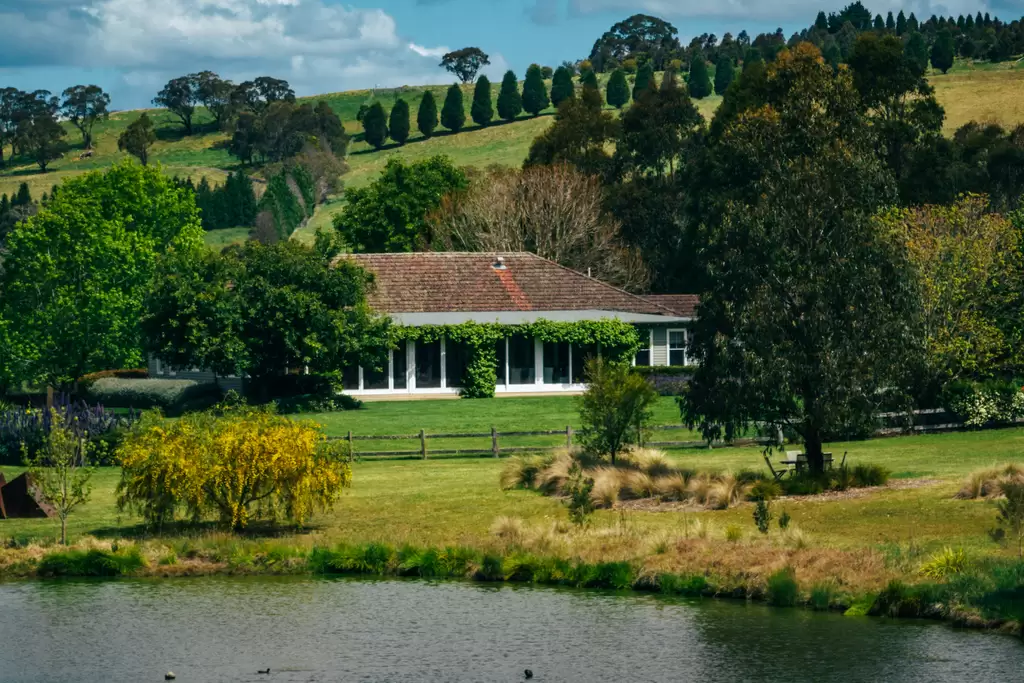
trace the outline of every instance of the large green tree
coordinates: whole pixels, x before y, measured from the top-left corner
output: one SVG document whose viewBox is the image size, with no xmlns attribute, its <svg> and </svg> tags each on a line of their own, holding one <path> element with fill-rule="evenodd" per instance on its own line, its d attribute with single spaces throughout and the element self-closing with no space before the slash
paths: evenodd
<svg viewBox="0 0 1024 683">
<path fill-rule="evenodd" d="M 380 178 L 367 187 L 347 190 L 348 203 L 344 211 L 334 217 L 334 227 L 354 252 L 407 252 L 427 247 L 432 241 L 428 215 L 439 207 L 443 198 L 451 192 L 464 190 L 468 184 L 465 173 L 444 156 L 436 156 L 408 165 L 395 157 L 389 160 Z"/>
<path fill-rule="evenodd" d="M 625 72 L 621 69 L 616 69 L 611 75 L 608 82 L 606 92 L 606 100 L 608 104 L 618 109 L 622 109 L 622 107 L 630 101 L 630 92 Z"/>
<path fill-rule="evenodd" d="M 523 106 L 522 97 L 519 91 L 518 82 L 515 73 L 509 69 L 504 75 L 497 100 L 497 112 L 500 117 L 507 121 L 512 121 L 516 119 L 523 110 Z"/>
<path fill-rule="evenodd" d="M 873 218 L 876 211 L 896 200 L 892 178 L 873 152 L 870 126 L 860 110 L 858 94 L 848 71 L 834 72 L 812 45 L 804 43 L 783 52 L 765 70 L 742 108 L 720 113 L 723 133 L 710 148 L 712 184 L 719 185 L 717 204 L 707 211 L 701 229 L 704 284 L 690 346 L 698 367 L 681 405 L 686 423 L 700 427 L 706 436 L 733 435 L 754 421 L 793 429 L 802 437 L 812 471 L 823 471 L 822 445 L 827 438 L 862 431 L 882 404 L 906 385 L 907 371 L 922 358 L 923 340 L 916 323 L 920 302 L 913 273 L 902 242 Z"/>
<path fill-rule="evenodd" d="M 251 241 L 221 254 L 204 253 L 174 254 L 162 259 L 144 310 L 143 326 L 148 350 L 173 367 L 205 367 L 221 375 L 246 374 L 258 381 L 284 374 L 287 368 L 305 367 L 315 374 L 339 373 L 352 365 L 379 367 L 386 361 L 388 320 L 373 313 L 365 303 L 371 275 L 340 256 L 337 242 L 320 232 L 313 248 L 291 240 L 267 246 Z"/>
<path fill-rule="evenodd" d="M 586 174 L 605 176 L 611 172 L 612 160 L 607 148 L 607 143 L 614 139 L 617 133 L 616 121 L 611 114 L 600 110 L 600 92 L 585 87 L 581 97 L 564 101 L 558 110 L 555 123 L 534 140 L 524 166 L 562 162 L 571 164 Z"/>
<path fill-rule="evenodd" d="M 655 79 L 654 73 L 653 69 L 649 63 L 645 63 L 639 68 L 634 82 L 634 86 L 632 94 L 634 100 L 638 99 L 643 91 L 646 90 Z"/>
<path fill-rule="evenodd" d="M 470 83 L 475 79 L 477 74 L 482 67 L 490 64 L 488 55 L 479 48 L 475 47 L 466 47 L 444 55 L 439 65 L 458 77 L 462 83 Z"/>
<path fill-rule="evenodd" d="M 461 131 L 465 124 L 466 117 L 462 89 L 458 84 L 453 84 L 448 89 L 444 103 L 441 112 L 441 125 L 447 128 L 454 133 Z"/>
<path fill-rule="evenodd" d="M 167 109 L 179 118 L 184 128 L 186 135 L 191 135 L 193 131 L 193 119 L 196 107 L 199 102 L 199 85 L 196 73 L 170 80 L 153 99 L 154 104 Z"/>
<path fill-rule="evenodd" d="M 694 145 L 693 136 L 703 127 L 704 119 L 692 102 L 685 88 L 679 87 L 674 78 L 666 78 L 660 89 L 648 88 L 621 117 L 620 132 L 616 147 L 615 160 L 618 171 L 626 175 L 647 174 L 658 176 L 673 176 L 684 161 L 684 151 L 688 145 Z"/>
<path fill-rule="evenodd" d="M 938 34 L 932 46 L 930 54 L 930 59 L 932 67 L 943 72 L 943 74 L 947 73 L 954 63 L 956 48 L 954 39 L 951 33 L 948 29 L 942 29 Z"/>
<path fill-rule="evenodd" d="M 524 110 L 536 116 L 550 105 L 547 89 L 541 71 L 541 67 L 533 63 L 527 70 L 523 88 L 522 98 Z"/>
<path fill-rule="evenodd" d="M 400 98 L 394 104 L 390 113 L 389 122 L 389 134 L 392 139 L 400 145 L 402 145 L 407 141 L 410 131 L 410 112 L 408 104 L 404 99 Z"/>
<path fill-rule="evenodd" d="M 714 92 L 719 95 L 723 96 L 734 79 L 735 75 L 735 68 L 732 59 L 727 56 L 721 56 L 716 65 L 716 70 L 714 82 Z"/>
<path fill-rule="evenodd" d="M 426 90 L 423 94 L 417 114 L 417 127 L 421 134 L 426 138 L 431 137 L 438 124 L 438 115 L 435 98 L 430 90 Z"/>
<path fill-rule="evenodd" d="M 59 193 L 9 235 L 1 285 L 4 312 L 0 317 L 11 322 L 10 337 L 20 357 L 15 360 L 23 380 L 65 387 L 87 372 L 136 366 L 142 362 L 139 324 L 145 292 L 151 278 L 157 254 L 169 251 L 184 252 L 202 249 L 202 231 L 193 193 L 176 185 L 160 171 L 125 161 L 104 173 L 95 172 L 63 182 Z"/>
<path fill-rule="evenodd" d="M 471 118 L 478 126 L 485 126 L 489 125 L 494 115 L 494 110 L 492 104 L 491 84 L 489 80 L 486 76 L 481 76 L 477 81 L 474 91 L 474 95 L 471 107 Z"/>
<path fill-rule="evenodd" d="M 96 122 L 107 117 L 111 97 L 98 86 L 94 85 L 78 85 L 67 89 L 63 93 L 63 101 L 61 107 L 61 113 L 82 133 L 84 148 L 92 149 L 92 131 Z"/>
<path fill-rule="evenodd" d="M 138 158 L 144 167 L 148 164 L 149 150 L 156 141 L 156 137 L 152 122 L 147 113 L 143 112 L 141 116 L 130 124 L 120 135 L 118 139 L 118 149 Z"/>
<path fill-rule="evenodd" d="M 363 119 L 364 137 L 365 141 L 376 149 L 381 149 L 386 143 L 389 134 L 387 116 L 381 103 L 377 101 L 370 106 Z"/>
<path fill-rule="evenodd" d="M 687 84 L 691 97 L 698 99 L 702 99 L 709 96 L 713 93 L 712 83 L 709 75 L 706 61 L 702 55 L 695 55 L 691 61 L 689 73 L 688 72 Z"/>
<path fill-rule="evenodd" d="M 558 67 L 554 72 L 552 79 L 551 96 L 552 105 L 557 108 L 564 100 L 569 99 L 575 96 L 575 86 L 573 80 L 573 71 L 568 67 L 564 65 Z"/>
</svg>

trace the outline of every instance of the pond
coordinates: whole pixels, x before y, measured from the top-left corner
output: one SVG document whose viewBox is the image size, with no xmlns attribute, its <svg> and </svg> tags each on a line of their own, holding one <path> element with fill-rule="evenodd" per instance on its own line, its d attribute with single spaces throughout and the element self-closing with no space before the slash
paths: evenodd
<svg viewBox="0 0 1024 683">
<path fill-rule="evenodd" d="M 946 625 L 846 617 L 793 609 L 783 610 L 729 601 L 669 599 L 648 595 L 420 581 L 299 578 L 217 578 L 195 579 L 0 583 L 0 680 L 9 683 L 88 681 L 160 682 L 170 669 L 180 682 L 288 681 L 449 682 L 524 681 L 524 669 L 532 669 L 534 682 L 802 681 L 1017 681 L 1024 658 L 1024 646 L 1014 637 L 954 630 Z"/>
</svg>

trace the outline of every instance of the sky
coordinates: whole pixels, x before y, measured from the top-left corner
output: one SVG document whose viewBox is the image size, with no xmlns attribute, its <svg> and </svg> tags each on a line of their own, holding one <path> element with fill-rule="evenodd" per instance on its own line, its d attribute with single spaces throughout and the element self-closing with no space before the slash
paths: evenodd
<svg viewBox="0 0 1024 683">
<path fill-rule="evenodd" d="M 72 84 L 98 84 L 112 94 L 114 110 L 145 107 L 167 79 L 207 69 L 237 82 L 263 75 L 287 79 L 300 96 L 354 89 L 451 82 L 453 78 L 437 65 L 445 51 L 476 45 L 490 55 L 491 65 L 483 71 L 494 80 L 511 67 L 521 78 L 530 62 L 556 66 L 563 61 L 586 58 L 595 40 L 613 24 L 639 11 L 659 16 L 676 25 L 684 45 L 693 35 L 765 31 L 782 27 L 787 35 L 811 24 L 819 10 L 837 11 L 849 0 L 364 0 L 359 4 L 329 0 L 0 0 L 0 87 L 59 92 Z M 933 14 L 990 12 L 1008 20 L 1024 16 L 1024 0 L 866 0 L 871 12 L 914 11 L 922 20 Z"/>
</svg>

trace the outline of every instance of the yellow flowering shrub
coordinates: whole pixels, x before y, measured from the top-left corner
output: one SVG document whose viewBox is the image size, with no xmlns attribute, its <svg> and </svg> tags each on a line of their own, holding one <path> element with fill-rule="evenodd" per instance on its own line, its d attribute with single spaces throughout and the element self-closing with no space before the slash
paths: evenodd
<svg viewBox="0 0 1024 683">
<path fill-rule="evenodd" d="M 118 487 L 118 509 L 136 512 L 152 525 L 173 521 L 180 511 L 196 522 L 214 515 L 231 528 L 242 529 L 252 520 L 284 518 L 301 525 L 317 510 L 329 510 L 343 489 L 351 484 L 352 474 L 348 462 L 330 447 L 317 424 L 307 421 L 295 421 L 268 411 L 244 407 L 220 413 L 210 412 L 189 414 L 174 421 L 157 416 L 143 420 L 123 442 L 118 451 L 123 476 Z"/>
</svg>

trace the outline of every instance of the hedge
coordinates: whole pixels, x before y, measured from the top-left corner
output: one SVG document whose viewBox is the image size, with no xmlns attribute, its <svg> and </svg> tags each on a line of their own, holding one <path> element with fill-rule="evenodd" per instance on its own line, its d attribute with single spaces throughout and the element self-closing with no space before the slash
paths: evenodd
<svg viewBox="0 0 1024 683">
<path fill-rule="evenodd" d="M 201 383 L 191 380 L 157 379 L 122 379 L 109 377 L 97 380 L 86 390 L 89 400 L 107 407 L 144 409 L 159 408 L 168 414 L 178 414 L 188 411 L 205 409 L 217 403 L 222 397 L 221 389 L 215 383 Z"/>
</svg>

